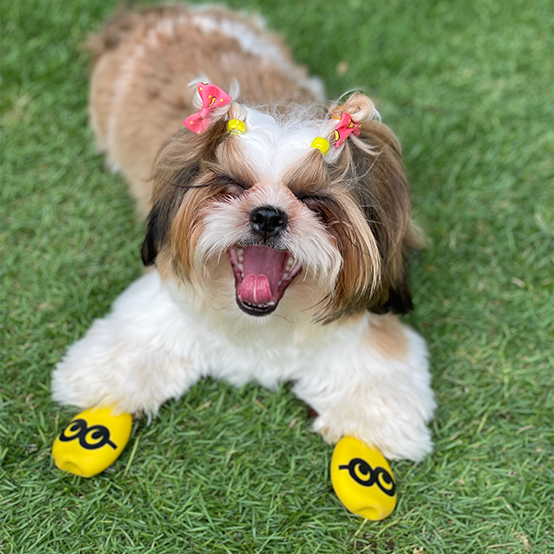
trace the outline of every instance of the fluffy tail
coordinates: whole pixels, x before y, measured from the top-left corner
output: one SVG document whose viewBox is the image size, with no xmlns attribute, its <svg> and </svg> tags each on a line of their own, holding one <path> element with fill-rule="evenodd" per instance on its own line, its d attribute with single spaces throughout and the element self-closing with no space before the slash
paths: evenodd
<svg viewBox="0 0 554 554">
<path fill-rule="evenodd" d="M 103 27 L 99 32 L 90 34 L 84 44 L 83 49 L 91 54 L 93 65 L 105 53 L 116 50 L 130 36 L 140 29 L 143 30 L 155 25 L 161 18 L 174 16 L 182 12 L 185 6 L 181 6 L 173 4 L 148 7 L 137 11 L 130 9 L 128 4 L 124 3 L 118 7 L 114 13 L 106 22 Z"/>
</svg>

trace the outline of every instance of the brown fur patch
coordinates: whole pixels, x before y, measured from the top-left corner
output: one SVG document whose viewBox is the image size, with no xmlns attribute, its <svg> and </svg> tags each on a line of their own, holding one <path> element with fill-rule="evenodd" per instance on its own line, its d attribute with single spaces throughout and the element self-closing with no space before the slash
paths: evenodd
<svg viewBox="0 0 554 554">
<path fill-rule="evenodd" d="M 156 268 L 158 271 L 162 280 L 174 279 L 173 280 L 178 282 L 178 276 L 175 270 L 170 250 L 169 248 L 165 248 L 161 251 L 160 251 L 156 259 Z"/>
<path fill-rule="evenodd" d="M 355 235 L 346 238 L 352 243 L 345 255 L 345 268 L 350 265 L 355 269 L 345 276 L 334 299 L 334 311 L 338 316 L 367 309 L 377 313 L 395 312 L 404 313 L 411 310 L 412 305 L 405 267 L 406 256 L 417 246 L 410 222 L 411 206 L 407 182 L 398 141 L 390 129 L 376 120 L 363 123 L 359 139 L 364 147 L 359 147 L 356 141 L 348 143 L 332 172 L 332 180 L 346 183 L 356 205 L 347 209 L 347 221 L 354 222 L 362 214 L 367 224 L 364 228 L 355 223 L 351 228 Z M 374 278 L 366 280 L 366 290 L 359 290 L 355 267 L 365 268 L 366 276 L 372 275 L 367 265 L 372 265 Z M 373 243 L 364 234 L 370 232 L 378 252 L 373 247 Z M 346 256 L 353 256 L 354 261 L 349 264 Z"/>
<path fill-rule="evenodd" d="M 384 356 L 391 359 L 400 360 L 405 359 L 408 353 L 408 341 L 404 326 L 400 321 L 397 316 L 391 315 L 384 315 L 382 316 L 375 316 L 371 318 L 369 331 L 367 337 L 367 343 L 377 350 Z"/>
<path fill-rule="evenodd" d="M 224 189 L 214 186 L 207 189 L 192 189 L 187 194 L 187 201 L 182 203 L 178 212 L 175 217 L 171 231 L 171 249 L 174 261 L 174 267 L 179 269 L 181 278 L 190 280 L 194 282 L 196 275 L 196 266 L 194 257 L 198 241 L 204 228 L 204 219 L 214 202 L 225 193 Z"/>
<path fill-rule="evenodd" d="M 252 19 L 218 7 L 191 12 L 186 5 L 171 4 L 152 7 L 139 11 L 121 11 L 109 20 L 103 30 L 89 38 L 88 45 L 94 60 L 89 103 L 91 123 L 99 149 L 106 152 L 111 163 L 119 168 L 128 181 L 140 214 L 145 217 L 152 206 L 152 165 L 158 151 L 165 141 L 182 127 L 184 118 L 197 110 L 192 106 L 193 90 L 187 85 L 194 79 L 204 75 L 212 82 L 227 90 L 234 78 L 241 84 L 241 99 L 256 104 L 277 101 L 307 102 L 317 100 L 303 82 L 308 77 L 305 69 L 295 64 L 289 50 L 278 36 L 263 29 Z M 274 47 L 290 65 L 279 63 L 267 57 L 261 58 L 243 49 L 239 41 L 219 30 L 216 23 L 225 21 L 242 26 Z M 215 22 L 215 28 L 208 33 L 193 21 L 200 14 Z M 230 62 L 221 64 L 222 56 Z"/>
</svg>

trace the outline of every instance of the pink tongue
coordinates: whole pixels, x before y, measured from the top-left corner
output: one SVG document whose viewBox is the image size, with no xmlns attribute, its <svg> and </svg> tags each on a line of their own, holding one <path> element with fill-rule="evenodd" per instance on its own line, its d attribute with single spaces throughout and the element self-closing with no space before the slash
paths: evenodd
<svg viewBox="0 0 554 554">
<path fill-rule="evenodd" d="M 268 304 L 271 300 L 271 290 L 269 281 L 265 275 L 254 275 L 250 274 L 244 278 L 241 288 L 241 300 L 251 304 Z"/>
<path fill-rule="evenodd" d="M 265 246 L 248 246 L 243 248 L 243 281 L 240 286 L 239 293 L 240 299 L 244 302 L 251 304 L 266 304 L 270 302 L 278 290 L 279 282 L 282 276 L 284 264 L 287 254 Z"/>
</svg>

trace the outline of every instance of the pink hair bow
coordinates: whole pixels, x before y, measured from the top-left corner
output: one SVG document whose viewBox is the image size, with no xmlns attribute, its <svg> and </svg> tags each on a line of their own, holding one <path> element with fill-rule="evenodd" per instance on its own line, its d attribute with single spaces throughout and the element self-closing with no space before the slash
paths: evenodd
<svg viewBox="0 0 554 554">
<path fill-rule="evenodd" d="M 197 85 L 199 94 L 202 101 L 202 107 L 200 111 L 191 115 L 185 119 L 184 124 L 187 128 L 195 133 L 199 134 L 205 131 L 209 126 L 211 122 L 211 114 L 216 108 L 227 105 L 231 102 L 232 98 L 217 86 L 206 82 L 199 82 Z"/>
<path fill-rule="evenodd" d="M 347 137 L 353 132 L 355 136 L 359 136 L 361 123 L 354 123 L 350 115 L 346 113 L 343 113 L 342 117 L 334 132 L 335 138 L 335 147 L 339 148 Z"/>
</svg>

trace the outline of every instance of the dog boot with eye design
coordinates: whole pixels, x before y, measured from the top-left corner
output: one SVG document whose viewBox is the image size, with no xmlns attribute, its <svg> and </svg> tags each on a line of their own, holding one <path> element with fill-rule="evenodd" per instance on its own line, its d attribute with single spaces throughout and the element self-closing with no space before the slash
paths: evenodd
<svg viewBox="0 0 554 554">
<path fill-rule="evenodd" d="M 331 479 L 335 492 L 340 500 L 348 510 L 367 519 L 377 521 L 385 518 L 392 513 L 395 508 L 397 499 L 395 482 L 389 464 L 379 451 L 352 437 L 344 437 L 336 445 L 331 462 Z"/>
<path fill-rule="evenodd" d="M 54 462 L 59 469 L 83 477 L 91 477 L 103 471 L 117 459 L 125 447 L 130 437 L 132 425 L 132 415 L 125 413 L 118 415 L 113 415 L 110 407 L 88 409 L 74 417 L 55 440 L 52 451 Z"/>
</svg>

